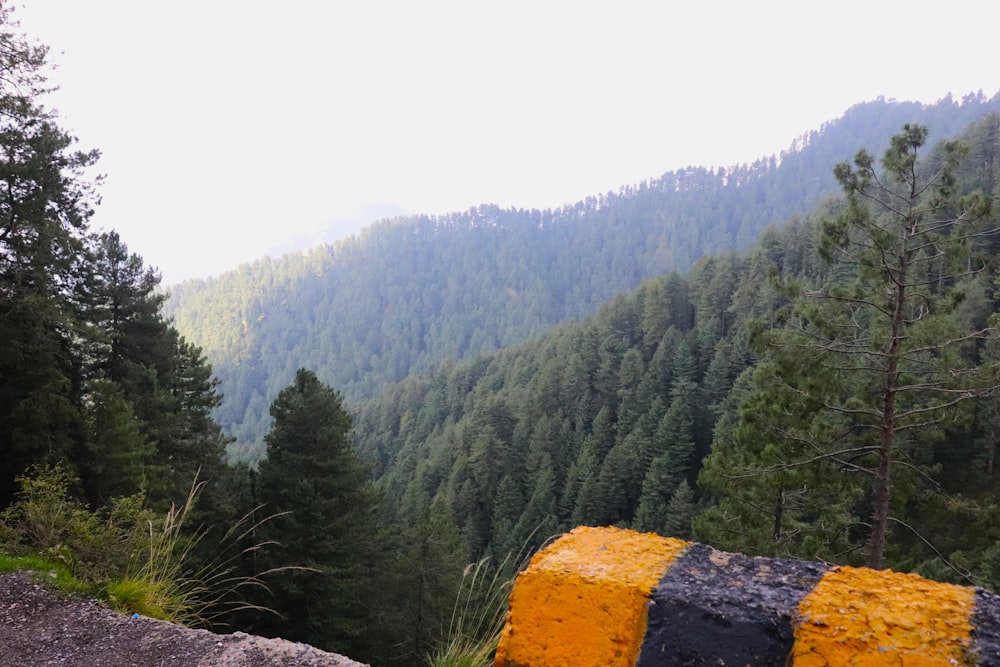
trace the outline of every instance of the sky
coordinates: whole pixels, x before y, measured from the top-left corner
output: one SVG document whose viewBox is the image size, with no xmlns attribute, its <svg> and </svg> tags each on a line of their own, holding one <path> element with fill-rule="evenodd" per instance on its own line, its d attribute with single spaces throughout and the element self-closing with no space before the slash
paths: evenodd
<svg viewBox="0 0 1000 667">
<path fill-rule="evenodd" d="M 34 0 L 14 11 L 24 31 L 51 47 L 52 82 L 61 88 L 47 100 L 82 147 L 101 150 L 102 201 L 91 223 L 94 229 L 116 229 L 131 249 L 162 273 L 164 285 L 228 271 L 372 204 L 389 204 L 414 213 L 441 214 L 487 203 L 526 208 L 556 207 L 689 165 L 729 166 L 780 152 L 798 136 L 877 96 L 933 103 L 948 93 L 1000 92 L 995 33 L 1000 5 L 974 0 L 930 4 L 887 0 L 789 1 L 560 0 L 448 1 L 312 0 Z"/>
</svg>

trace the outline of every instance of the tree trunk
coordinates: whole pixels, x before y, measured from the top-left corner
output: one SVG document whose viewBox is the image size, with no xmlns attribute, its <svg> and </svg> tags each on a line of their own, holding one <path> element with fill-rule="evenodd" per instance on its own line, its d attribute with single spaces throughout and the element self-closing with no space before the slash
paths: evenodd
<svg viewBox="0 0 1000 667">
<path fill-rule="evenodd" d="M 871 525 L 866 562 L 867 567 L 874 569 L 884 569 L 884 554 L 887 535 L 891 492 L 891 472 L 893 437 L 893 427 L 883 424 L 875 479 L 874 500 L 871 518 Z"/>
</svg>

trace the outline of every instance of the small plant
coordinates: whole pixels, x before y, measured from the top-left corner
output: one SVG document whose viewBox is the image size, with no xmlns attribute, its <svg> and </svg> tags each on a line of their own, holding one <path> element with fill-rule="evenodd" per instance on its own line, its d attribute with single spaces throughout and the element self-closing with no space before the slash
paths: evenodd
<svg viewBox="0 0 1000 667">
<path fill-rule="evenodd" d="M 256 542 L 235 553 L 226 547 L 241 544 L 263 524 L 281 515 L 268 515 L 261 519 L 254 519 L 259 507 L 240 518 L 226 531 L 215 551 L 217 557 L 194 571 L 188 568 L 191 552 L 204 536 L 204 532 L 200 530 L 189 536 L 184 533 L 183 528 L 204 485 L 197 476 L 185 501 L 179 508 L 172 505 L 159 523 L 148 522 L 146 548 L 130 562 L 125 577 L 113 582 L 107 587 L 108 599 L 123 611 L 162 619 L 189 626 L 210 626 L 217 618 L 238 611 L 249 609 L 273 613 L 270 609 L 246 601 L 241 593 L 244 589 L 257 587 L 267 589 L 263 578 L 280 571 L 310 569 L 296 566 L 279 567 L 253 576 L 237 575 L 235 561 L 241 554 L 262 548 L 268 544 Z"/>
<path fill-rule="evenodd" d="M 171 620 L 172 612 L 169 606 L 170 599 L 169 592 L 155 582 L 141 579 L 127 578 L 110 582 L 105 589 L 103 596 L 113 608 L 124 613 L 135 613 L 152 618 Z"/>
<path fill-rule="evenodd" d="M 0 552 L 0 572 L 31 572 L 37 579 L 53 585 L 60 590 L 69 593 L 90 593 L 92 589 L 90 585 L 74 577 L 64 563 L 53 561 L 37 556 L 14 556 Z"/>
<path fill-rule="evenodd" d="M 506 620 L 509 598 L 516 575 L 528 565 L 533 554 L 533 544 L 536 533 L 543 527 L 541 523 L 530 532 L 515 557 L 510 553 L 495 566 L 491 566 L 488 557 L 466 566 L 453 610 L 446 639 L 437 651 L 427 657 L 427 667 L 492 667 L 494 655 Z M 544 540 L 541 546 L 550 541 L 551 537 Z"/>
<path fill-rule="evenodd" d="M 244 539 L 274 515 L 255 521 L 253 511 L 235 523 L 223 537 L 214 560 L 196 570 L 189 567 L 191 551 L 205 534 L 199 530 L 192 535 L 183 529 L 204 484 L 195 479 L 183 505 L 171 507 L 162 518 L 144 507 L 141 495 L 112 500 L 107 508 L 93 512 L 69 493 L 76 480 L 65 468 L 36 466 L 18 481 L 22 488 L 16 503 L 0 514 L 0 549 L 13 554 L 0 561 L 0 567 L 51 572 L 54 583 L 62 589 L 96 591 L 118 610 L 190 625 L 208 625 L 218 616 L 243 609 L 269 610 L 243 601 L 240 592 L 247 587 L 266 587 L 260 577 L 270 575 L 272 571 L 250 577 L 236 575 L 234 561 L 247 550 L 254 550 L 266 545 L 255 543 L 241 551 L 226 548 L 244 543 Z"/>
<path fill-rule="evenodd" d="M 483 559 L 466 567 L 450 621 L 447 638 L 441 647 L 427 658 L 429 667 L 490 667 L 505 620 L 508 600 L 514 577 L 509 556 L 496 566 L 491 566 L 488 559 Z"/>
<path fill-rule="evenodd" d="M 131 555 L 143 540 L 142 525 L 154 518 L 153 513 L 143 508 L 141 495 L 114 499 L 107 508 L 96 512 L 90 510 L 69 492 L 77 480 L 62 466 L 35 466 L 17 480 L 20 487 L 16 502 L 0 514 L 0 548 L 14 555 L 39 555 L 51 561 L 58 561 L 74 576 L 92 584 L 120 574 L 125 569 Z"/>
<path fill-rule="evenodd" d="M 109 601 L 119 609 L 124 611 L 181 623 L 191 622 L 197 615 L 196 584 L 184 574 L 184 565 L 188 552 L 196 541 L 183 540 L 181 533 L 185 520 L 193 506 L 202 485 L 195 480 L 184 504 L 179 508 L 173 504 L 158 524 L 147 519 L 145 549 L 135 554 L 128 564 L 124 577 L 112 581 L 106 588 Z"/>
</svg>

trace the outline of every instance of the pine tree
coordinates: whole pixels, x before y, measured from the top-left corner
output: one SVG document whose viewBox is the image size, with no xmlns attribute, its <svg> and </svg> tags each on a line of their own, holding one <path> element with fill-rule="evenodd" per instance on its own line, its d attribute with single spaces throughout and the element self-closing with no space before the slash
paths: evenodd
<svg viewBox="0 0 1000 667">
<path fill-rule="evenodd" d="M 275 623 L 264 617 L 260 630 L 353 655 L 362 655 L 371 648 L 364 642 L 369 629 L 371 588 L 375 587 L 379 533 L 376 522 L 377 495 L 359 458 L 351 447 L 350 433 L 352 422 L 337 392 L 321 383 L 312 372 L 300 368 L 292 385 L 281 391 L 270 408 L 274 423 L 267 437 L 267 458 L 259 467 L 259 499 L 269 512 L 283 515 L 261 526 L 260 539 L 284 545 L 270 554 L 262 567 L 294 566 L 301 569 L 279 572 L 272 580 L 273 599 L 269 605 L 283 615 L 283 622 Z"/>
<path fill-rule="evenodd" d="M 87 498 L 94 507 L 102 506 L 112 498 L 132 495 L 140 492 L 146 484 L 146 462 L 150 460 L 154 450 L 153 445 L 146 440 L 136 419 L 130 403 L 123 398 L 117 386 L 109 380 L 101 379 L 93 382 L 90 389 L 89 404 L 85 412 L 85 451 L 78 454 L 77 459 Z"/>
<path fill-rule="evenodd" d="M 149 503 L 162 509 L 183 502 L 196 478 L 208 484 L 201 494 L 196 519 L 213 523 L 221 509 L 220 489 L 227 471 L 223 461 L 225 440 L 211 413 L 218 404 L 217 383 L 199 348 L 185 341 L 160 313 L 164 296 L 156 290 L 161 277 L 153 270 L 145 267 L 142 258 L 131 252 L 116 232 L 109 232 L 90 238 L 89 260 L 74 292 L 87 333 L 82 371 L 85 395 L 92 393 L 103 382 L 112 382 L 138 422 L 143 439 L 151 446 L 137 463 L 143 468 L 132 473 L 146 476 Z M 84 484 L 91 485 L 84 470 Z"/>
<path fill-rule="evenodd" d="M 397 554 L 389 569 L 379 573 L 389 597 L 393 598 L 393 610 L 396 617 L 388 619 L 389 624 L 378 624 L 383 645 L 393 645 L 392 638 L 398 635 L 399 641 L 385 652 L 392 654 L 394 664 L 414 664 L 428 654 L 442 638 L 442 633 L 446 631 L 462 579 L 462 571 L 466 564 L 465 551 L 460 532 L 453 522 L 447 500 L 440 492 L 419 514 L 412 523 L 399 527 Z"/>
<path fill-rule="evenodd" d="M 691 474 L 694 446 L 694 409 L 697 386 L 689 380 L 679 379 L 671 393 L 671 404 L 658 425 L 654 439 L 656 447 L 654 455 L 642 484 L 642 489 L 634 523 L 636 529 L 666 534 L 666 523 L 669 516 L 668 505 L 681 483 L 686 481 Z"/>
<path fill-rule="evenodd" d="M 82 256 L 82 237 L 92 212 L 96 182 L 85 179 L 84 170 L 96 162 L 98 153 L 74 150 L 74 139 L 58 126 L 55 114 L 41 106 L 38 99 L 45 91 L 46 49 L 19 33 L 11 17 L 11 8 L 0 5 L 0 165 L 0 180 L 4 193 L 0 208 L 0 367 L 0 507 L 12 501 L 14 478 L 33 462 L 69 459 L 81 427 L 77 342 L 80 337 L 71 296 Z"/>
<path fill-rule="evenodd" d="M 868 567 L 884 568 L 890 525 L 905 520 L 896 514 L 930 471 L 921 466 L 929 445 L 943 436 L 945 422 L 956 420 L 975 398 L 989 394 L 997 388 L 996 368 L 978 363 L 977 350 L 997 333 L 993 320 L 970 328 L 954 315 L 968 284 L 986 268 L 978 248 L 994 232 L 988 199 L 979 194 L 958 198 L 955 173 L 964 149 L 956 141 L 943 144 L 933 163 L 918 163 L 918 154 L 929 133 L 925 127 L 907 125 L 892 139 L 880 174 L 870 153 L 860 150 L 853 163 L 834 168 L 848 200 L 840 215 L 824 223 L 821 252 L 832 263 L 819 288 L 788 281 L 785 288 L 793 299 L 782 327 L 761 328 L 758 340 L 766 357 L 755 373 L 756 391 L 744 407 L 742 423 L 717 440 L 702 480 L 721 498 L 718 512 L 740 514 L 737 505 L 751 506 L 772 525 L 772 540 L 793 539 L 804 556 L 840 557 L 863 546 Z"/>
<path fill-rule="evenodd" d="M 661 534 L 682 539 L 690 539 L 692 531 L 692 521 L 695 514 L 695 506 L 694 491 L 686 480 L 682 480 L 672 495 L 666 509 L 666 515 Z"/>
</svg>

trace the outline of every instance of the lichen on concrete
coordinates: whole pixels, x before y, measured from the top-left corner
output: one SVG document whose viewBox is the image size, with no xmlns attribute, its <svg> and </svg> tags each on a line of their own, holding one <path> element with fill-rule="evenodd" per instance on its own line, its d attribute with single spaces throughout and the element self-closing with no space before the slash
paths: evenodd
<svg viewBox="0 0 1000 667">
<path fill-rule="evenodd" d="M 576 529 L 537 554 L 527 569 L 518 578 L 512 591 L 508 619 L 497 654 L 497 667 L 576 667 L 589 664 L 611 667 L 634 667 L 646 627 L 647 604 L 650 592 L 677 556 L 690 544 L 680 540 L 610 528 L 598 529 L 585 527 Z"/>
<path fill-rule="evenodd" d="M 929 581 L 916 575 L 860 568 L 838 567 L 830 570 L 800 605 L 793 656 L 795 667 L 865 666 L 944 667 L 967 664 L 966 657 L 970 648 L 971 617 L 974 606 L 974 589 Z"/>
</svg>

